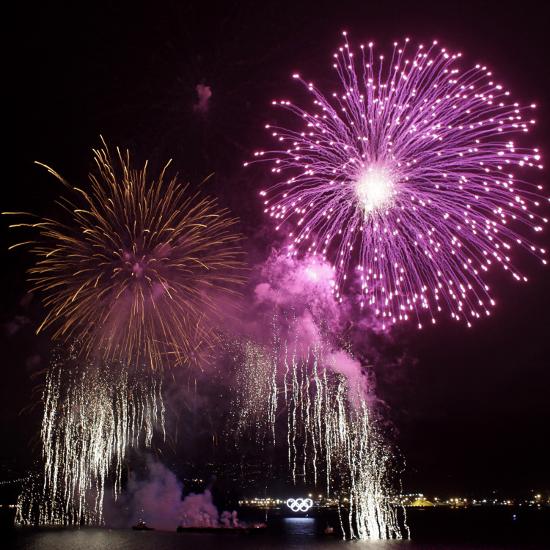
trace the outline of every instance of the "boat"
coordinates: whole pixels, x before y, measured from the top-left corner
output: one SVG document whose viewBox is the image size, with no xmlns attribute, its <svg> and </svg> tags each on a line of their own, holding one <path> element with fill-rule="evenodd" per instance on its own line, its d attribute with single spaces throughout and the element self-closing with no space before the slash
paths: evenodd
<svg viewBox="0 0 550 550">
<path fill-rule="evenodd" d="M 138 531 L 150 531 L 154 530 L 154 528 L 147 526 L 146 522 L 144 520 L 140 520 L 136 525 L 132 526 L 132 529 Z"/>
</svg>

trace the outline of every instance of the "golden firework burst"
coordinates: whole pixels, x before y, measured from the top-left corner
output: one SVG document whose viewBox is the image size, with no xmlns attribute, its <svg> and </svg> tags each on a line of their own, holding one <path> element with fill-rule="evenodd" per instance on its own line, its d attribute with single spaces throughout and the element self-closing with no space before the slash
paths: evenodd
<svg viewBox="0 0 550 550">
<path fill-rule="evenodd" d="M 46 218 L 34 223 L 13 224 L 38 229 L 40 238 L 15 245 L 30 244 L 37 261 L 28 273 L 34 289 L 41 293 L 47 312 L 37 331 L 52 327 L 54 340 L 79 341 L 83 353 L 88 356 L 97 354 L 102 360 L 151 365 L 153 369 L 171 364 L 192 363 L 214 342 L 213 320 L 219 316 L 221 303 L 228 303 L 220 297 L 236 294 L 238 285 L 243 282 L 243 255 L 235 228 L 237 220 L 213 198 L 178 182 L 177 177 L 166 179 L 169 161 L 156 178 L 148 176 L 147 163 L 140 169 L 133 169 L 129 152 L 122 152 L 117 148 L 113 157 L 104 141 L 103 147 L 94 151 L 95 168 L 89 175 L 90 185 L 87 189 L 72 186 L 51 168 L 42 165 L 76 195 L 72 201 L 62 197 L 60 203 L 68 215 L 68 222 Z"/>
</svg>

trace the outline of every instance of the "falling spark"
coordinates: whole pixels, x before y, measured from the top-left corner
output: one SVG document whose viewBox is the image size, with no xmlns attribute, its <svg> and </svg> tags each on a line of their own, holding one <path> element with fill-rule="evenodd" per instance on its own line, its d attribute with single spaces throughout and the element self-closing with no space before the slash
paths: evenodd
<svg viewBox="0 0 550 550">
<path fill-rule="evenodd" d="M 275 421 L 282 412 L 286 410 L 286 443 L 291 474 L 295 484 L 298 478 L 310 479 L 314 484 L 324 483 L 327 495 L 337 492 L 340 496 L 340 505 L 348 519 L 341 529 L 349 538 L 368 539 L 399 539 L 409 535 L 402 509 L 394 501 L 391 483 L 392 475 L 392 453 L 381 434 L 377 421 L 360 388 L 352 386 L 345 376 L 331 370 L 326 352 L 321 345 L 313 347 L 304 355 L 297 352 L 297 348 L 287 342 L 268 346 L 247 341 L 243 345 L 241 372 L 249 378 L 239 381 L 239 388 L 242 393 L 239 403 L 239 431 L 242 435 L 247 427 L 256 432 L 257 441 L 267 442 L 272 434 L 272 443 L 275 444 Z"/>
<path fill-rule="evenodd" d="M 107 485 L 112 483 L 113 497 L 117 498 L 120 492 L 124 465 L 130 448 L 151 447 L 155 430 L 164 435 L 164 410 L 161 381 L 146 367 L 143 372 L 120 365 L 115 368 L 99 368 L 97 364 L 83 363 L 76 349 L 72 347 L 67 357 L 59 353 L 52 362 L 47 375 L 43 397 L 44 409 L 41 432 L 44 467 L 42 487 L 37 486 L 36 480 L 20 495 L 17 522 L 21 525 L 66 525 L 101 524 L 103 520 L 103 503 Z"/>
<path fill-rule="evenodd" d="M 278 400 L 277 395 L 278 391 L 276 379 L 276 359 L 266 354 L 264 350 L 252 341 L 246 340 L 233 346 L 234 360 L 238 363 L 239 367 L 236 372 L 236 385 L 238 389 L 235 395 L 232 410 L 237 412 L 235 427 L 235 434 L 237 438 L 243 435 L 251 426 L 256 426 L 254 431 L 258 439 L 258 443 L 263 443 L 267 440 L 274 444 L 276 439 L 275 425 Z"/>
<path fill-rule="evenodd" d="M 486 271 L 498 264 L 520 282 L 528 279 L 512 261 L 513 248 L 523 248 L 546 264 L 545 251 L 522 235 L 541 232 L 548 219 L 540 212 L 545 199 L 533 170 L 543 169 L 540 149 L 523 147 L 524 138 L 536 121 L 531 117 L 536 105 L 520 106 L 487 66 L 480 64 L 464 71 L 459 66 L 462 53 L 453 53 L 437 44 L 411 46 L 408 39 L 395 45 L 390 57 L 375 54 L 372 42 L 354 52 L 344 32 L 345 42 L 334 55 L 333 67 L 337 73 L 340 89 L 328 96 L 297 74 L 293 75 L 314 99 L 312 108 L 299 106 L 283 98 L 272 102 L 300 119 L 303 127 L 266 126 L 278 145 L 274 150 L 256 151 L 253 162 L 264 161 L 271 163 L 276 182 L 261 192 L 265 211 L 289 237 L 289 255 L 310 254 L 331 262 L 335 272 L 334 296 L 341 301 L 345 289 L 357 293 L 360 306 L 372 310 L 386 328 L 399 321 L 416 320 L 420 329 L 425 318 L 433 324 L 441 312 L 468 324 L 491 311 L 495 303 L 486 280 Z"/>
</svg>

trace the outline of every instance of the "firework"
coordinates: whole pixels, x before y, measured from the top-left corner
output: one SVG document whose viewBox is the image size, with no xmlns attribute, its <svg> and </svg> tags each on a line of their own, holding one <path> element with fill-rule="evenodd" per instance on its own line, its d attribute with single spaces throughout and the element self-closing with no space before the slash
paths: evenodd
<svg viewBox="0 0 550 550">
<path fill-rule="evenodd" d="M 311 254 L 330 260 L 334 271 L 334 293 L 340 301 L 345 289 L 351 289 L 361 307 L 368 307 L 381 319 L 383 329 L 401 320 L 415 319 L 420 329 L 425 318 L 434 324 L 440 311 L 469 324 L 496 305 L 485 279 L 487 270 L 499 264 L 518 280 L 528 280 L 511 261 L 512 249 L 522 247 L 545 262 L 545 250 L 532 244 L 523 234 L 541 231 L 547 220 L 540 214 L 542 186 L 532 182 L 534 169 L 542 169 L 540 149 L 522 147 L 523 137 L 535 122 L 531 117 L 535 105 L 520 106 L 486 66 L 479 64 L 463 72 L 459 67 L 461 53 L 451 53 L 434 42 L 428 47 L 411 47 L 408 40 L 395 44 L 390 58 L 375 54 L 372 42 L 353 51 L 345 37 L 345 43 L 333 57 L 341 89 L 328 96 L 295 73 L 313 99 L 312 108 L 296 106 L 287 100 L 272 101 L 301 120 L 303 127 L 266 126 L 279 146 L 272 150 L 255 152 L 255 161 L 269 161 L 278 181 L 262 192 L 265 212 L 277 222 L 277 229 L 288 231 L 290 255 Z"/>
<path fill-rule="evenodd" d="M 44 410 L 41 432 L 41 440 L 44 466 L 41 488 L 35 483 L 20 495 L 17 523 L 24 525 L 66 525 L 99 524 L 103 522 L 103 505 L 106 487 L 112 484 L 114 499 L 120 492 L 124 466 L 130 449 L 151 446 L 155 430 L 163 437 L 165 411 L 162 396 L 162 385 L 158 377 L 147 368 L 142 371 L 122 365 L 110 368 L 90 362 L 82 362 L 75 345 L 69 347 L 68 353 L 56 352 L 47 375 L 43 394 Z"/>
<path fill-rule="evenodd" d="M 241 396 L 236 399 L 239 412 L 237 422 L 240 434 L 247 428 L 252 430 L 258 442 L 275 444 L 275 425 L 277 418 L 286 419 L 285 432 L 289 466 L 294 484 L 298 478 L 311 481 L 315 486 L 323 482 L 327 495 L 338 495 L 342 532 L 350 538 L 367 539 L 400 539 L 407 535 L 408 529 L 394 498 L 392 485 L 393 457 L 390 446 L 384 441 L 377 418 L 369 406 L 362 387 L 350 383 L 350 379 L 335 370 L 330 354 L 323 344 L 313 346 L 304 353 L 289 341 L 276 339 L 273 345 L 262 345 L 249 341 L 244 342 L 239 369 L 244 375 L 237 382 Z"/>
<path fill-rule="evenodd" d="M 276 378 L 277 368 L 277 362 L 275 357 L 266 353 L 262 347 L 251 341 L 247 340 L 243 342 L 238 342 L 233 351 L 235 360 L 238 365 L 235 376 L 236 388 L 234 399 L 231 409 L 236 413 L 235 434 L 239 439 L 252 426 L 256 427 L 255 433 L 258 443 L 262 444 L 270 440 L 274 445 L 276 438 L 275 427 L 278 399 L 278 391 Z"/>
<path fill-rule="evenodd" d="M 30 273 L 33 289 L 42 293 L 47 313 L 38 330 L 54 327 L 53 339 L 80 342 L 84 357 L 94 355 L 105 361 L 137 364 L 146 363 L 152 368 L 178 362 L 192 363 L 206 346 L 211 346 L 213 339 L 212 323 L 219 311 L 220 295 L 234 294 L 236 285 L 242 282 L 242 258 L 238 243 L 239 237 L 233 230 L 236 222 L 213 198 L 203 197 L 186 186 L 179 185 L 176 178 L 166 181 L 166 165 L 157 178 L 148 177 L 147 164 L 140 170 L 132 169 L 129 153 L 123 154 L 118 150 L 114 159 L 106 147 L 94 151 L 95 171 L 90 174 L 91 189 L 87 190 L 71 186 L 49 167 L 50 172 L 64 183 L 75 195 L 75 201 L 62 199 L 61 203 L 69 215 L 69 223 L 47 218 L 33 224 L 20 224 L 38 229 L 41 238 L 36 242 L 31 241 L 31 250 L 37 259 Z"/>
</svg>

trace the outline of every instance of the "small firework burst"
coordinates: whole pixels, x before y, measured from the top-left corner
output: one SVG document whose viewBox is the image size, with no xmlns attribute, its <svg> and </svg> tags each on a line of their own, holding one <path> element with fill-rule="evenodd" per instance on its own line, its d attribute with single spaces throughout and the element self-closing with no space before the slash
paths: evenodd
<svg viewBox="0 0 550 550">
<path fill-rule="evenodd" d="M 489 312 L 494 303 L 485 274 L 495 263 L 511 273 L 517 280 L 528 280 L 511 260 L 513 247 L 523 247 L 546 264 L 545 251 L 522 235 L 541 231 L 547 220 L 540 211 L 543 198 L 534 170 L 542 168 L 540 149 L 523 147 L 524 137 L 535 122 L 531 114 L 536 105 L 520 106 L 486 66 L 479 64 L 463 72 L 459 67 L 461 53 L 453 53 L 433 42 L 429 47 L 411 47 L 408 40 L 395 44 L 390 58 L 375 54 L 372 42 L 354 51 L 346 39 L 333 58 L 341 89 L 328 96 L 295 73 L 313 99 L 313 108 L 296 106 L 286 99 L 272 102 L 301 119 L 303 127 L 266 126 L 279 146 L 272 150 L 255 152 L 255 161 L 269 161 L 278 181 L 259 194 L 264 198 L 264 211 L 276 221 L 278 229 L 288 231 L 290 254 L 308 253 L 328 259 L 333 265 L 335 294 L 340 300 L 345 288 L 360 288 L 357 302 L 377 313 L 385 328 L 401 320 L 416 319 L 420 329 L 423 317 L 435 324 L 439 311 L 449 312 L 452 318 L 468 323 Z"/>
</svg>

